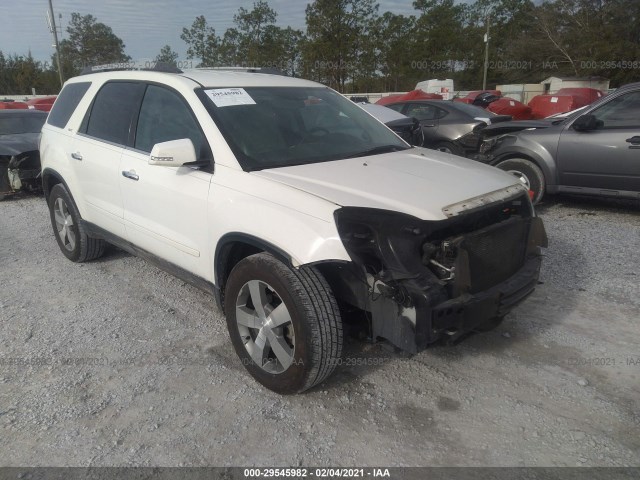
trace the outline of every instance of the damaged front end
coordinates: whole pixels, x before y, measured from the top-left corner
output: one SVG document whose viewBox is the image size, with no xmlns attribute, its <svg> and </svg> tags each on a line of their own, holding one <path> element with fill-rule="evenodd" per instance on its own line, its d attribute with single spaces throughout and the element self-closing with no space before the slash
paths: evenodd
<svg viewBox="0 0 640 480">
<path fill-rule="evenodd" d="M 12 155 L 0 156 L 0 199 L 20 191 L 37 192 L 41 190 L 41 168 L 39 152 L 35 150 Z"/>
<path fill-rule="evenodd" d="M 442 212 L 448 219 L 437 221 L 427 221 L 396 212 L 347 206 L 336 211 L 336 221 L 341 238 L 353 262 L 329 279 L 342 300 L 369 313 L 371 320 L 372 338 L 383 337 L 399 348 L 414 353 L 443 337 L 453 340 L 468 332 L 478 329 L 505 315 L 533 291 L 537 283 L 541 260 L 541 248 L 547 245 L 546 234 L 541 220 L 535 216 L 526 189 L 518 185 L 447 207 Z"/>
</svg>

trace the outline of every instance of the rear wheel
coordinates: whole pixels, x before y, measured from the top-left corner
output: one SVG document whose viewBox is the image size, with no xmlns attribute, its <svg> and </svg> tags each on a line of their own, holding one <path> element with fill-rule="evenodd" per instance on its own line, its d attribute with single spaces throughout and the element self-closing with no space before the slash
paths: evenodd
<svg viewBox="0 0 640 480">
<path fill-rule="evenodd" d="M 271 390 L 281 394 L 300 393 L 320 383 L 332 373 L 341 356 L 343 336 L 341 319 L 337 303 L 324 277 L 313 267 L 291 268 L 267 253 L 260 253 L 246 258 L 239 262 L 231 272 L 225 290 L 225 311 L 229 333 L 236 352 L 247 370 L 259 383 Z"/>
<path fill-rule="evenodd" d="M 519 159 L 515 158 L 506 160 L 496 165 L 499 168 L 516 176 L 525 186 L 531 193 L 531 197 L 533 204 L 537 204 L 544 196 L 546 188 L 546 184 L 543 172 L 536 164 L 529 160 L 525 159 Z"/>
<path fill-rule="evenodd" d="M 58 244 L 63 254 L 70 260 L 76 262 L 84 262 L 99 258 L 104 252 L 106 243 L 102 240 L 90 237 L 81 222 L 81 217 L 69 193 L 62 184 L 57 184 L 52 188 L 49 199 L 50 218 Z"/>
</svg>

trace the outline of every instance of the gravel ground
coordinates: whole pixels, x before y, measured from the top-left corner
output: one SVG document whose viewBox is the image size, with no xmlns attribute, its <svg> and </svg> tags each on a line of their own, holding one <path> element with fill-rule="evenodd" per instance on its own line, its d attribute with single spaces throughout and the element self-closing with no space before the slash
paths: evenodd
<svg viewBox="0 0 640 480">
<path fill-rule="evenodd" d="M 198 466 L 202 465 L 357 466 L 640 466 L 640 340 L 637 332 L 640 307 L 640 208 L 638 203 L 562 198 L 540 208 L 551 241 L 538 290 L 494 331 L 473 336 L 453 347 L 439 346 L 409 357 L 385 347 L 349 340 L 344 361 L 330 380 L 304 395 L 281 397 L 258 386 L 243 369 L 230 345 L 224 320 L 212 298 L 139 259 L 113 249 L 101 260 L 86 264 L 71 264 L 59 251 L 51 230 L 45 202 L 41 198 L 23 197 L 0 203 L 0 466 Z"/>
</svg>

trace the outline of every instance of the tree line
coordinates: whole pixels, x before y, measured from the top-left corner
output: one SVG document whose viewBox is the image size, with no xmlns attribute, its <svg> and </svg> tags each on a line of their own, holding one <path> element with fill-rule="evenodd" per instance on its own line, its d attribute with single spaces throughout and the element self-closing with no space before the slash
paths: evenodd
<svg viewBox="0 0 640 480">
<path fill-rule="evenodd" d="M 537 83 L 549 76 L 603 76 L 609 78 L 613 88 L 640 79 L 640 5 L 637 0 L 545 0 L 539 4 L 526 0 L 477 0 L 473 3 L 457 3 L 452 0 L 417 0 L 413 1 L 414 15 L 402 15 L 381 11 L 375 0 L 315 0 L 306 7 L 306 24 L 304 30 L 278 25 L 278 14 L 265 0 L 254 2 L 252 10 L 241 7 L 233 18 L 233 26 L 217 33 L 204 15 L 196 17 L 191 25 L 183 27 L 181 37 L 187 48 L 187 60 L 181 60 L 170 45 L 164 46 L 154 60 L 186 67 L 236 66 L 273 68 L 291 75 L 319 81 L 345 93 L 411 90 L 418 81 L 433 78 L 453 78 L 459 91 L 481 88 L 485 61 L 485 36 L 489 31 L 488 85 L 515 83 Z M 76 75 L 87 65 L 130 61 L 123 42 L 111 29 L 91 15 L 73 13 L 60 46 L 64 78 Z M 55 92 L 59 90 L 55 55 L 50 62 L 37 62 L 31 55 L 3 54 L 0 50 L 0 94 L 29 94 L 34 87 L 38 91 Z"/>
</svg>

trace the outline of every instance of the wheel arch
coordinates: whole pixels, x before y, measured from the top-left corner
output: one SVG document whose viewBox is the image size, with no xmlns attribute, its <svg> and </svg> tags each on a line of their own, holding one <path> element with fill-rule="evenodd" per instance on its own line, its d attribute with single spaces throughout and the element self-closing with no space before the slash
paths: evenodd
<svg viewBox="0 0 640 480">
<path fill-rule="evenodd" d="M 292 256 L 280 248 L 264 240 L 249 234 L 238 232 L 230 232 L 221 237 L 216 246 L 214 257 L 214 278 L 216 289 L 220 292 L 219 299 L 219 303 L 224 307 L 224 293 L 226 282 L 231 271 L 236 264 L 245 258 L 251 255 L 262 252 L 266 252 L 271 254 L 276 258 L 289 266 L 293 266 Z"/>
<path fill-rule="evenodd" d="M 551 158 L 545 158 L 539 155 L 535 152 L 528 149 L 519 148 L 500 153 L 490 162 L 490 165 L 495 166 L 507 160 L 514 159 L 521 159 L 530 161 L 539 168 L 540 168 L 543 174 L 547 188 L 556 184 L 556 168 L 555 161 Z"/>
<path fill-rule="evenodd" d="M 42 173 L 42 181 L 43 191 L 45 198 L 48 204 L 51 191 L 56 184 L 62 184 L 69 193 L 73 201 L 70 189 L 66 182 L 63 178 L 56 170 L 49 168 L 45 168 Z"/>
</svg>

